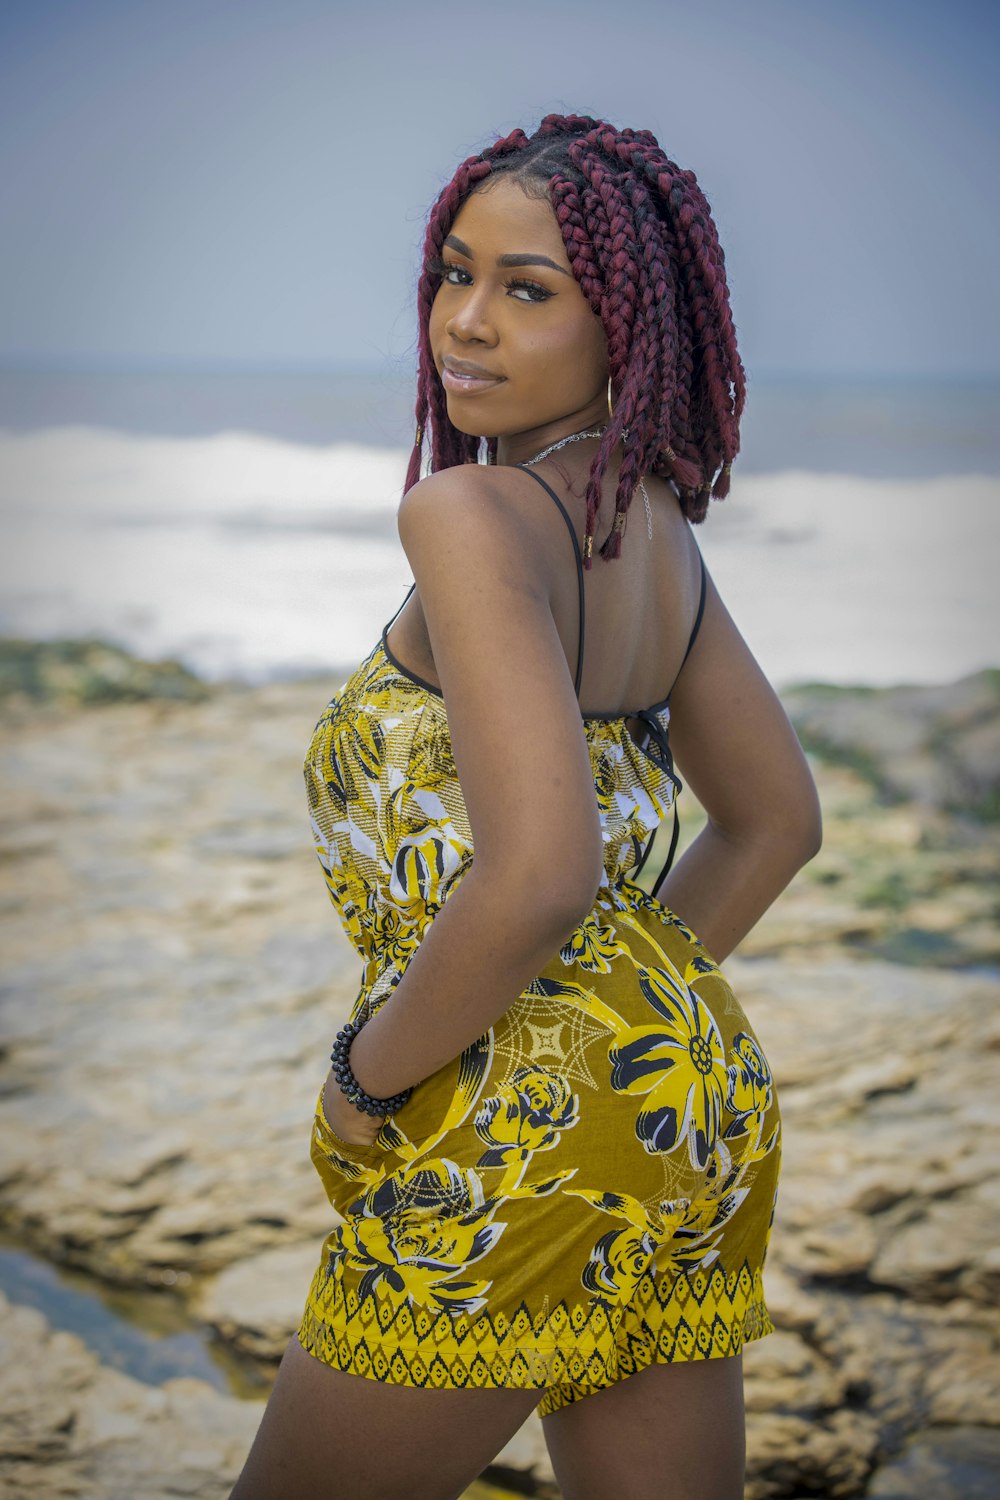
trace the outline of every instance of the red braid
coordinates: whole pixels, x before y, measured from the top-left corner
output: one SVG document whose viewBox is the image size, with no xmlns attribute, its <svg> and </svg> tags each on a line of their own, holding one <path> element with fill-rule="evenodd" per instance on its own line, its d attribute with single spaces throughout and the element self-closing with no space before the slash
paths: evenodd
<svg viewBox="0 0 1000 1500">
<path fill-rule="evenodd" d="M 588 482 L 585 564 L 588 568 L 604 474 L 617 442 L 624 441 L 612 529 L 599 552 L 607 559 L 619 556 L 625 517 L 642 474 L 651 473 L 673 481 L 687 517 L 695 524 L 705 519 L 710 498 L 726 498 L 745 399 L 745 373 L 738 354 L 721 247 L 709 206 L 692 171 L 682 170 L 664 154 L 652 132 L 618 128 L 587 116 L 550 114 L 530 137 L 519 128 L 461 164 L 432 207 L 426 231 L 417 294 L 418 327 L 417 434 L 403 493 L 420 479 L 424 436 L 429 432 L 431 471 L 479 460 L 481 439 L 459 432 L 449 421 L 444 391 L 433 362 L 428 335 L 431 309 L 440 281 L 428 264 L 437 258 L 462 203 L 483 179 L 508 173 L 528 192 L 551 202 L 573 274 L 607 336 L 613 411 L 592 464 Z M 485 439 L 487 461 L 496 461 L 496 437 Z"/>
</svg>

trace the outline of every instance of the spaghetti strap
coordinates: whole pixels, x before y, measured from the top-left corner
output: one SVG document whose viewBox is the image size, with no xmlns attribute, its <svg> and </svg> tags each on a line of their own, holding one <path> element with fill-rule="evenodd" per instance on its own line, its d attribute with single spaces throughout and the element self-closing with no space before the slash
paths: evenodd
<svg viewBox="0 0 1000 1500">
<path fill-rule="evenodd" d="M 382 638 L 384 643 L 386 635 L 400 613 L 416 587 L 416 581 L 411 585 L 399 606 L 389 621 L 387 621 L 382 630 Z"/>
<path fill-rule="evenodd" d="M 684 657 L 677 674 L 678 678 L 685 663 L 700 629 L 703 617 L 706 593 L 706 571 L 703 557 L 699 547 L 698 550 L 700 570 L 700 597 L 696 617 Z"/>
<path fill-rule="evenodd" d="M 670 698 L 696 639 L 702 622 L 706 593 L 706 571 L 703 556 L 698 548 L 700 571 L 700 595 L 696 617 L 683 658 L 666 701 Z"/>
<path fill-rule="evenodd" d="M 555 502 L 563 516 L 572 539 L 577 565 L 579 601 L 579 625 L 578 658 L 574 685 L 578 701 L 582 676 L 584 645 L 584 585 L 583 560 L 573 521 L 559 497 L 547 482 L 538 473 L 522 464 L 514 466 L 529 474 L 541 484 Z"/>
<path fill-rule="evenodd" d="M 573 522 L 564 504 L 549 484 L 535 471 L 523 464 L 514 465 L 533 476 L 552 498 L 563 517 L 572 540 L 577 567 L 579 604 L 579 626 L 578 655 L 574 686 L 578 701 L 582 676 L 585 636 L 584 574 L 582 553 Z M 669 774 L 674 784 L 673 808 L 674 822 L 670 847 L 665 864 L 652 888 L 654 893 L 671 867 L 679 835 L 677 793 L 682 790 L 682 783 L 674 772 L 666 731 L 653 710 L 640 710 L 633 716 L 646 721 L 651 735 L 660 742 L 665 764 L 669 767 Z M 697 547 L 700 567 L 700 594 L 696 616 L 674 686 L 697 638 L 703 618 L 706 595 L 706 570 L 701 550 Z M 388 655 L 387 633 L 417 585 L 414 581 L 395 613 L 382 629 L 382 641 Z M 636 881 L 652 850 L 658 831 L 656 827 L 650 837 L 632 877 Z M 441 696 L 440 690 L 403 669 L 405 675 Z M 674 687 L 662 703 L 668 704 Z"/>
<path fill-rule="evenodd" d="M 670 759 L 671 775 L 674 782 L 673 810 L 674 818 L 670 847 L 664 864 L 652 887 L 653 896 L 671 868 L 679 836 L 679 818 L 677 804 L 677 793 L 683 788 L 680 779 L 673 775 L 672 755 Z M 674 681 L 675 686 L 699 631 L 703 618 L 706 590 L 706 571 L 703 557 L 699 547 L 698 551 L 700 568 L 700 595 L 696 617 L 682 662 Z M 658 827 L 652 833 L 632 878 L 637 879 L 650 854 L 656 839 Z M 667 695 L 667 702 L 673 691 Z"/>
</svg>

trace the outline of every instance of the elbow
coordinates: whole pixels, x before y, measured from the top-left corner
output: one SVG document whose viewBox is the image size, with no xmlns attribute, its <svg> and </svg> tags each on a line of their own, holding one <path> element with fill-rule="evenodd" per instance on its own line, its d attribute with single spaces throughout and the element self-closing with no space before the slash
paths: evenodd
<svg viewBox="0 0 1000 1500">
<path fill-rule="evenodd" d="M 783 818 L 773 807 L 772 812 L 783 844 L 790 849 L 800 868 L 817 856 L 823 844 L 823 826 L 822 809 L 816 784 L 810 775 L 803 787 L 799 798 L 789 798 Z"/>
<path fill-rule="evenodd" d="M 531 919 L 537 920 L 544 934 L 563 942 L 573 933 L 591 912 L 604 874 L 603 867 L 600 879 L 577 881 L 568 876 L 564 882 L 553 878 L 553 871 L 525 882 L 523 892 Z"/>
<path fill-rule="evenodd" d="M 770 801 L 770 814 L 781 834 L 782 841 L 792 852 L 801 867 L 817 856 L 823 844 L 823 820 L 821 803 L 817 785 L 808 766 L 804 765 L 798 779 L 790 775 L 783 778 L 783 796 L 776 793 Z"/>
<path fill-rule="evenodd" d="M 807 863 L 818 855 L 822 847 L 824 829 L 821 803 L 816 785 L 812 781 L 811 788 L 811 795 L 808 799 L 807 815 L 804 819 L 800 831 L 804 851 L 803 864 Z"/>
<path fill-rule="evenodd" d="M 570 937 L 592 912 L 601 884 L 606 878 L 603 865 L 599 879 L 590 882 L 574 897 L 571 892 L 564 893 L 564 899 L 560 900 L 553 896 L 550 910 L 555 921 L 557 933 L 564 941 Z"/>
<path fill-rule="evenodd" d="M 819 815 L 811 829 L 810 835 L 806 842 L 807 852 L 803 862 L 807 863 L 818 855 L 822 847 L 823 841 L 823 828 L 822 819 Z"/>
<path fill-rule="evenodd" d="M 790 852 L 790 859 L 796 871 L 802 868 L 819 854 L 823 840 L 823 831 L 821 817 L 804 823 L 797 824 L 785 831 L 782 837 L 782 843 Z"/>
<path fill-rule="evenodd" d="M 593 897 L 588 904 L 564 905 L 550 905 L 547 914 L 547 924 L 542 929 L 541 935 L 543 945 L 551 949 L 561 948 L 570 941 L 593 910 Z"/>
<path fill-rule="evenodd" d="M 724 825 L 709 816 L 709 824 L 726 842 L 739 847 L 752 847 L 769 851 L 768 857 L 778 862 L 793 874 L 816 857 L 822 847 L 823 837 L 822 818 L 817 805 L 814 815 L 807 818 L 797 817 L 794 821 L 780 818 L 772 812 L 771 817 L 759 818 L 735 828 L 731 825 Z"/>
<path fill-rule="evenodd" d="M 552 849 L 536 861 L 526 856 L 523 850 L 515 865 L 491 866 L 489 870 L 481 863 L 480 874 L 486 881 L 493 900 L 499 909 L 509 912 L 519 931 L 543 943 L 564 942 L 590 913 L 605 875 L 602 853 L 596 872 L 592 858 L 563 860 Z"/>
<path fill-rule="evenodd" d="M 821 814 L 817 804 L 814 815 L 790 824 L 779 830 L 780 843 L 790 852 L 790 858 L 797 868 L 801 868 L 819 854 L 823 841 L 823 827 Z"/>
<path fill-rule="evenodd" d="M 598 827 L 598 842 L 582 845 L 554 860 L 550 854 L 546 866 L 546 873 L 537 877 L 539 891 L 557 935 L 570 936 L 592 911 L 598 894 L 607 877 L 604 862 L 603 828 Z"/>
</svg>

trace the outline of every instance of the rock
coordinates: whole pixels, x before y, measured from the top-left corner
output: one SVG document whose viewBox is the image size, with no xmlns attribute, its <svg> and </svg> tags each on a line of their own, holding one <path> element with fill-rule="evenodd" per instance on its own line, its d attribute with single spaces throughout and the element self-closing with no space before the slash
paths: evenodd
<svg viewBox="0 0 1000 1500">
<path fill-rule="evenodd" d="M 861 1493 L 879 1443 L 874 1424 L 861 1413 L 842 1411 L 833 1413 L 825 1424 L 792 1414 L 772 1413 L 754 1419 L 747 1428 L 747 1500 L 759 1500 L 803 1494 L 852 1497 Z"/>
<path fill-rule="evenodd" d="M 76 704 L 94 704 L 160 698 L 200 701 L 210 695 L 211 688 L 177 661 L 148 662 L 136 657 L 122 648 L 102 640 L 73 638 L 38 641 L 4 636 L 0 640 L 0 698 Z"/>
<path fill-rule="evenodd" d="M 201 702 L 134 701 L 83 709 L 25 703 L 0 728 L 0 764 L 12 809 L 0 827 L 0 916 L 5 950 L 4 1047 L 0 1055 L 0 1217 L 40 1252 L 122 1286 L 171 1286 L 227 1345 L 271 1370 L 296 1326 L 332 1215 L 308 1156 L 313 1109 L 335 1032 L 356 994 L 361 966 L 335 921 L 308 833 L 300 765 L 309 733 L 336 684 L 313 681 L 237 691 L 219 687 Z M 996 1421 L 1000 1180 L 994 1142 L 1000 1097 L 1000 1018 L 994 890 L 999 861 L 992 827 L 946 811 L 944 794 L 886 806 L 855 766 L 816 759 L 826 829 L 823 848 L 723 967 L 770 1060 L 783 1110 L 782 1174 L 764 1286 L 776 1333 L 745 1347 L 749 1497 L 856 1494 L 888 1474 L 897 1486 L 960 1459 L 938 1438 L 960 1422 L 974 1435 Z M 170 1493 L 225 1494 L 211 1444 L 236 1418 L 200 1383 L 170 1382 L 157 1391 L 100 1368 L 85 1347 L 19 1308 L 5 1320 L 46 1351 L 39 1382 L 12 1348 L 3 1476 L 10 1494 L 166 1494 L 169 1434 L 183 1417 L 191 1437 Z M 993 700 L 967 688 L 908 703 L 908 753 L 923 754 L 950 714 L 957 714 L 961 765 L 972 768 Z M 497 1471 L 543 1487 L 553 1483 L 540 1422 L 533 1416 L 497 1458 Z M 866 699 L 866 753 L 891 758 L 893 737 Z M 259 1407 L 230 1439 L 242 1462 L 259 1419 Z M 155 1435 L 132 1483 L 128 1463 L 150 1425 Z M 980 1469 L 993 1461 L 986 1441 L 975 1449 Z"/>
<path fill-rule="evenodd" d="M 277 1364 L 301 1317 L 304 1295 L 320 1259 L 321 1242 L 310 1240 L 284 1245 L 241 1260 L 201 1285 L 191 1298 L 192 1310 L 213 1327 L 226 1342 L 241 1351 Z"/>
<path fill-rule="evenodd" d="M 902 1456 L 877 1472 L 865 1494 L 885 1500 L 996 1500 L 1000 1470 L 1000 1434 L 996 1430 L 964 1426 L 926 1430 L 908 1444 Z"/>
<path fill-rule="evenodd" d="M 962 1347 L 951 1349 L 928 1373 L 926 1383 L 929 1418 L 934 1425 L 978 1424 L 982 1426 L 996 1426 L 1000 1405 L 1000 1358 L 989 1337 L 976 1337 L 978 1330 L 969 1330 L 962 1340 Z"/>
<path fill-rule="evenodd" d="M 870 1279 L 877 1284 L 894 1286 L 923 1299 L 948 1300 L 963 1293 L 986 1304 L 994 1300 L 996 1285 L 996 1238 L 998 1218 L 994 1207 L 978 1203 L 976 1193 L 956 1194 L 914 1216 L 887 1239 L 870 1266 Z M 958 1223 L 962 1225 L 960 1237 L 955 1231 Z"/>
<path fill-rule="evenodd" d="M 746 1405 L 748 1411 L 793 1411 L 802 1416 L 837 1409 L 844 1397 L 843 1381 L 833 1366 L 822 1358 L 802 1336 L 782 1329 L 779 1325 L 776 1332 L 746 1347 L 744 1353 L 746 1376 Z"/>
<path fill-rule="evenodd" d="M 783 702 L 804 747 L 819 756 L 857 768 L 889 799 L 925 803 L 995 822 L 1000 804 L 1000 670 L 990 667 L 950 684 L 877 688 L 805 684 L 783 693 Z"/>
<path fill-rule="evenodd" d="M 766 1269 L 766 1300 L 772 1321 L 778 1329 L 798 1334 L 809 1342 L 821 1313 L 821 1309 L 816 1299 L 804 1285 L 801 1277 L 769 1253 Z M 761 1352 L 753 1354 L 753 1361 L 757 1369 L 762 1369 L 771 1335 L 756 1346 Z M 748 1350 L 746 1359 L 751 1358 Z"/>
<path fill-rule="evenodd" d="M 184 1377 L 153 1388 L 105 1366 L 75 1334 L 53 1331 L 44 1316 L 34 1309 L 16 1306 L 0 1293 L 0 1490 L 12 1500 L 48 1500 L 61 1495 L 80 1500 L 172 1500 L 183 1494 L 203 1500 L 226 1500 L 247 1456 L 262 1416 L 263 1404 L 226 1397 L 201 1380 Z"/>
</svg>

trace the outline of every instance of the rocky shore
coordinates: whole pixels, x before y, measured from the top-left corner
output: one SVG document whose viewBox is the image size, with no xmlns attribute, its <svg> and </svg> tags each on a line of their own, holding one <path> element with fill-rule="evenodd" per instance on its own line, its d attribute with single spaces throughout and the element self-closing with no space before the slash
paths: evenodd
<svg viewBox="0 0 1000 1500">
<path fill-rule="evenodd" d="M 310 842 L 300 767 L 310 731 L 342 677 L 208 687 L 170 664 L 139 663 L 100 642 L 42 646 L 0 641 L 0 891 L 4 960 L 0 1087 L 0 1226 L 28 1255 L 82 1272 L 103 1288 L 150 1288 L 265 1384 L 296 1324 L 331 1212 L 307 1155 L 313 1108 L 333 1035 L 356 993 L 358 965 L 330 906 Z M 746 1347 L 749 1500 L 827 1495 L 972 1499 L 1000 1492 L 999 1248 L 1000 988 L 997 876 L 1000 859 L 1000 671 L 981 672 L 948 686 L 877 689 L 804 685 L 781 695 L 813 766 L 824 806 L 825 845 L 724 967 L 761 1037 L 777 1079 L 785 1125 L 782 1180 L 764 1287 L 777 1332 Z M 13 1497 L 86 1496 L 97 1500 L 226 1497 L 259 1422 L 263 1402 L 184 1375 L 153 1386 L 110 1366 L 51 1310 L 27 1306 L 0 1294 L 0 1491 Z M 474 1492 L 557 1495 L 537 1418 L 532 1416 Z M 702 825 L 693 796 L 681 796 L 682 849 Z"/>
</svg>

